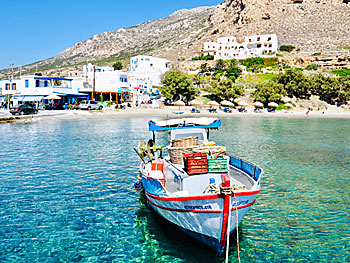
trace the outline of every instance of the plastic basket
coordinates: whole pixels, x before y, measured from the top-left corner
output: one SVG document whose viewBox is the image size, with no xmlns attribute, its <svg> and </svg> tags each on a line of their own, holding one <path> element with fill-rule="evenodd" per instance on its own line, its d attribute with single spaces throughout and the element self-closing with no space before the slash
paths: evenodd
<svg viewBox="0 0 350 263">
<path fill-rule="evenodd" d="M 215 156 L 214 154 L 211 158 L 208 154 L 207 159 L 208 157 L 208 171 L 211 173 L 227 173 L 228 171 L 228 159 L 223 155 Z"/>
</svg>

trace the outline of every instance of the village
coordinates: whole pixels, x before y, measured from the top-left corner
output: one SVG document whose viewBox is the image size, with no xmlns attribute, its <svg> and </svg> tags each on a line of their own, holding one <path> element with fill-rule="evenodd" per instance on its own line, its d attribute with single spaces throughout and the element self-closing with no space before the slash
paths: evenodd
<svg viewBox="0 0 350 263">
<path fill-rule="evenodd" d="M 117 68 L 107 66 L 103 67 L 87 63 L 82 67 L 82 71 L 69 72 L 68 76 L 63 77 L 43 76 L 40 72 L 33 75 L 22 75 L 17 79 L 13 78 L 12 74 L 6 79 L 0 80 L 1 108 L 5 110 L 14 105 L 30 104 L 41 110 L 46 109 L 54 109 L 58 110 L 76 108 L 80 101 L 87 100 L 93 100 L 110 105 L 119 104 L 130 104 L 136 105 L 149 103 L 154 98 L 159 99 L 161 95 L 158 87 L 162 85 L 161 80 L 162 75 L 167 71 L 171 69 L 172 62 L 166 59 L 143 55 L 130 57 L 130 63 L 127 71 L 122 71 Z M 201 55 L 210 55 L 214 56 L 214 60 L 223 59 L 243 59 L 251 57 L 267 57 L 276 55 L 278 44 L 276 34 L 262 35 L 257 34 L 253 36 L 247 36 L 244 43 L 238 43 L 234 36 L 219 38 L 217 43 L 213 42 L 205 42 L 202 50 Z"/>
</svg>

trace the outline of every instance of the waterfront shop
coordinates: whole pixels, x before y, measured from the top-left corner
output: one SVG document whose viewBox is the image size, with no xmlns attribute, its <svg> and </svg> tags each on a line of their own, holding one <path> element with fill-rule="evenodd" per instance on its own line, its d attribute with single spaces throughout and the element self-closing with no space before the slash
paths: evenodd
<svg viewBox="0 0 350 263">
<path fill-rule="evenodd" d="M 128 80 L 128 73 L 116 70 L 111 67 L 101 67 L 90 64 L 84 66 L 82 76 L 78 78 L 73 78 L 73 88 L 77 89 L 81 93 L 88 95 L 90 99 L 98 101 L 112 101 L 118 103 L 118 104 L 126 102 L 133 102 L 133 94 L 130 88 L 130 84 Z"/>
<path fill-rule="evenodd" d="M 16 93 L 13 93 L 11 100 L 13 105 L 18 104 L 34 104 L 37 108 L 48 109 L 67 109 L 69 104 L 74 104 L 77 99 L 86 99 L 90 97 L 86 94 L 80 93 L 79 91 L 72 88 L 72 79 L 66 78 L 53 77 L 49 77 L 34 75 L 30 75 L 28 76 L 22 76 L 20 80 L 17 81 Z"/>
</svg>

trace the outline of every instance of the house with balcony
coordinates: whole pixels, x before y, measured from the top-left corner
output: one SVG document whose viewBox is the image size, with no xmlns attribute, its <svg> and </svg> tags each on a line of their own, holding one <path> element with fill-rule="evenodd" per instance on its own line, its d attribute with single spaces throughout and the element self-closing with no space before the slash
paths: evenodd
<svg viewBox="0 0 350 263">
<path fill-rule="evenodd" d="M 68 78 L 52 77 L 37 75 L 26 75 L 19 78 L 21 79 L 11 80 L 1 80 L 0 83 L 1 87 L 3 90 L 3 95 L 10 95 L 11 97 L 12 104 L 34 103 L 38 105 L 47 105 L 50 101 L 44 97 L 46 97 L 53 94 L 61 98 L 55 101 L 56 106 L 61 106 L 73 103 L 78 98 L 87 98 L 89 95 L 78 93 L 80 92 L 72 87 L 72 79 Z"/>
<path fill-rule="evenodd" d="M 100 102 L 101 96 L 103 101 L 115 101 L 119 103 L 122 102 L 133 102 L 133 97 L 132 92 L 130 88 L 129 77 L 129 73 L 116 70 L 112 67 L 100 67 L 90 63 L 83 66 L 83 72 L 81 72 L 79 77 L 73 77 L 73 81 L 72 84 L 74 88 L 78 89 L 80 93 L 87 94 L 90 98 Z"/>
<path fill-rule="evenodd" d="M 205 42 L 203 48 L 202 55 L 214 55 L 214 60 L 223 59 L 244 59 L 254 57 L 264 57 L 275 56 L 277 52 L 278 47 L 277 34 L 266 34 L 262 35 L 259 34 L 251 36 L 246 36 L 243 43 L 239 43 L 234 36 L 230 36 L 219 38 L 217 42 Z"/>
<path fill-rule="evenodd" d="M 161 77 L 164 73 L 170 69 L 170 61 L 166 60 L 166 59 L 149 56 L 143 55 L 139 55 L 130 58 L 129 76 L 132 87 L 137 89 L 142 92 L 146 91 L 146 92 L 150 93 L 153 91 L 152 88 L 154 86 L 161 86 Z"/>
</svg>

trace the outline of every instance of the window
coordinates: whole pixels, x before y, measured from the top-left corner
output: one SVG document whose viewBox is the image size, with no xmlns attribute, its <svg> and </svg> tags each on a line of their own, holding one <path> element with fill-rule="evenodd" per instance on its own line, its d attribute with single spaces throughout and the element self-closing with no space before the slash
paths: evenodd
<svg viewBox="0 0 350 263">
<path fill-rule="evenodd" d="M 25 88 L 29 88 L 29 80 L 25 80 Z"/>
<path fill-rule="evenodd" d="M 268 37 L 267 41 L 271 41 L 271 37 Z"/>
<path fill-rule="evenodd" d="M 5 90 L 10 90 L 10 84 L 6 83 L 8 84 L 5 84 Z"/>
<path fill-rule="evenodd" d="M 257 41 L 260 41 L 260 37 L 259 38 L 258 36 Z"/>
<path fill-rule="evenodd" d="M 261 44 L 257 44 L 257 48 L 261 48 Z"/>
<path fill-rule="evenodd" d="M 48 81 L 46 79 L 44 82 L 44 87 L 48 87 Z"/>
<path fill-rule="evenodd" d="M 36 87 L 40 87 L 40 80 L 36 80 Z"/>
<path fill-rule="evenodd" d="M 12 86 L 12 90 L 16 90 L 16 83 L 13 83 Z"/>
</svg>

